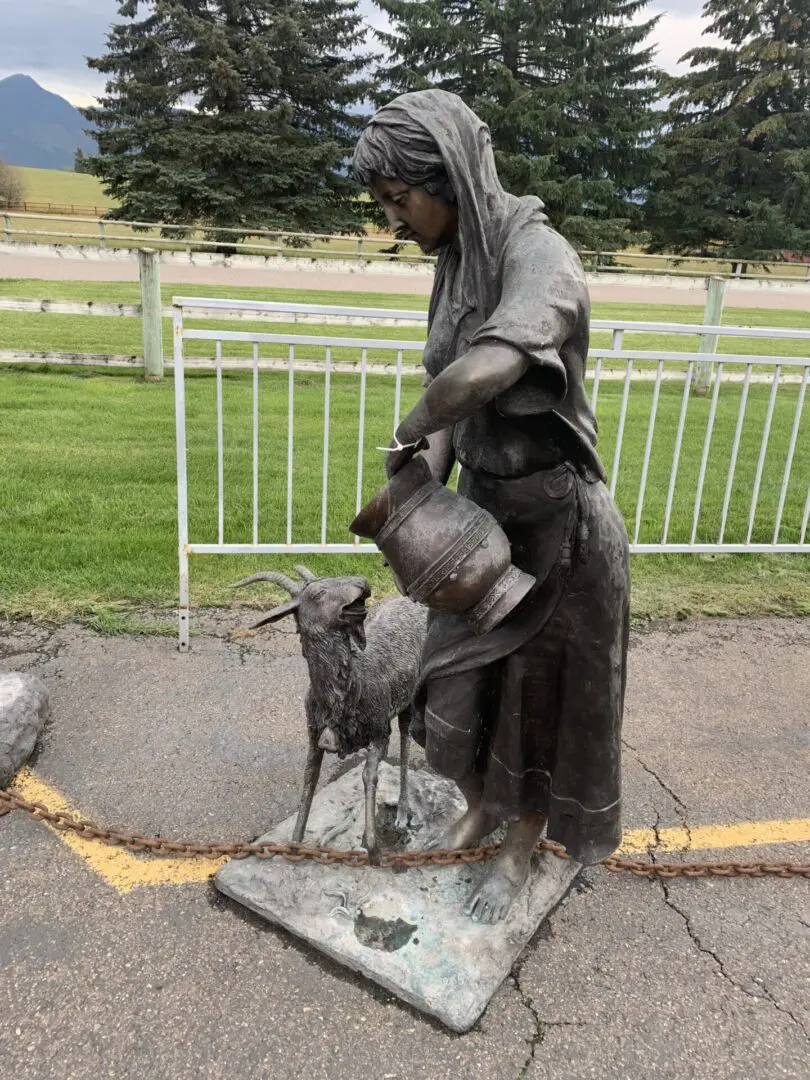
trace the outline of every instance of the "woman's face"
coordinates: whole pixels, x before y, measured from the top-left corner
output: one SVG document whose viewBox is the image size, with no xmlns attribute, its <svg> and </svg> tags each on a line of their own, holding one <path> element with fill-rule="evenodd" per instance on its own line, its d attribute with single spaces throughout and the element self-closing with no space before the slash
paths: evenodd
<svg viewBox="0 0 810 1080">
<path fill-rule="evenodd" d="M 391 230 L 399 239 L 416 241 L 424 254 L 431 254 L 440 248 L 455 243 L 458 231 L 458 214 L 457 207 L 437 197 L 427 194 L 422 188 L 410 186 L 399 180 L 391 180 L 375 175 L 371 184 L 371 191 L 384 210 Z"/>
</svg>

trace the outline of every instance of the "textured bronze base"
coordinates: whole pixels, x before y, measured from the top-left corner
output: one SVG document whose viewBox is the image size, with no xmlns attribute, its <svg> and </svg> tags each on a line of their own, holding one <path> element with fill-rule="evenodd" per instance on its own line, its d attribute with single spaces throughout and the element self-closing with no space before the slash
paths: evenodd
<svg viewBox="0 0 810 1080">
<path fill-rule="evenodd" d="M 496 924 L 475 923 L 461 911 L 471 892 L 480 884 L 492 864 L 485 862 L 442 867 L 417 867 L 398 874 L 392 870 L 251 858 L 230 861 L 216 873 L 216 888 L 273 924 L 280 925 L 350 970 L 361 973 L 422 1012 L 431 1015 L 456 1032 L 466 1032 L 473 1026 L 529 941 L 571 885 L 580 867 L 572 860 L 560 859 L 548 852 L 534 857 L 529 879 L 504 920 Z M 464 802 L 455 784 L 424 769 L 413 771 L 409 783 L 415 818 L 403 832 L 393 825 L 399 793 L 398 770 L 384 762 L 380 765 L 378 795 L 379 828 L 385 844 L 420 850 L 438 837 L 463 812 Z M 362 765 L 315 793 L 306 841 L 313 844 L 334 843 L 350 849 L 359 847 L 364 823 Z M 291 817 L 267 834 L 274 840 L 289 840 L 295 819 Z"/>
</svg>

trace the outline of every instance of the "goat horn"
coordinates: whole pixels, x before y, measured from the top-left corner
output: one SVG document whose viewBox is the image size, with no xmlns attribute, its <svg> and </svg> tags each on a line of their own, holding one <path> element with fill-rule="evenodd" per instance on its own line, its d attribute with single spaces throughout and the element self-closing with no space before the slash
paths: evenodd
<svg viewBox="0 0 810 1080">
<path fill-rule="evenodd" d="M 279 572 L 261 572 L 250 576 L 240 581 L 233 584 L 231 588 L 239 588 L 260 581 L 268 581 L 276 584 L 287 590 L 292 597 L 297 596 L 302 590 L 302 586 L 294 580 Z"/>
<path fill-rule="evenodd" d="M 302 565 L 296 565 L 295 570 L 300 577 L 307 583 L 318 580 L 316 575 L 306 567 Z"/>
<path fill-rule="evenodd" d="M 256 630 L 270 623 L 276 622 L 288 615 L 293 613 L 298 607 L 300 602 L 296 597 L 275 608 L 271 612 L 264 616 L 250 627 L 251 630 Z"/>
</svg>

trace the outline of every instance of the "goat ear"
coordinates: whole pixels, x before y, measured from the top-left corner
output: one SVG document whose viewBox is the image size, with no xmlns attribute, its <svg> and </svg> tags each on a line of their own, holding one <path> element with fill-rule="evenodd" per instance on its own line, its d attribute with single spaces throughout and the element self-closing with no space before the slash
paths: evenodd
<svg viewBox="0 0 810 1080">
<path fill-rule="evenodd" d="M 364 623 L 369 611 L 365 605 L 365 600 L 370 590 L 368 586 L 364 581 L 365 588 L 362 595 L 342 607 L 341 620 L 345 626 L 351 641 L 353 641 L 359 650 L 364 650 L 366 646 L 366 639 Z"/>
<path fill-rule="evenodd" d="M 277 607 L 254 624 L 249 628 L 254 630 L 270 623 L 274 623 L 297 610 L 300 604 L 299 598 L 295 598 Z"/>
</svg>

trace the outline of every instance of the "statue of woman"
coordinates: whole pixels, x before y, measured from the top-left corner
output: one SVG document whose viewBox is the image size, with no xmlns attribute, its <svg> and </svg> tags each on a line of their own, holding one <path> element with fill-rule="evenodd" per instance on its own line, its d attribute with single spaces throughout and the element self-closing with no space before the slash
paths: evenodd
<svg viewBox="0 0 810 1080">
<path fill-rule="evenodd" d="M 499 183 L 488 128 L 458 97 L 445 91 L 429 90 L 401 96 L 380 110 L 368 124 L 355 151 L 354 171 L 383 207 L 393 233 L 438 256 L 425 353 L 426 390 L 399 426 L 387 462 L 389 477 L 420 452 L 443 484 L 459 462 L 458 491 L 493 514 L 510 539 L 513 564 L 537 578 L 533 589 L 499 628 L 477 637 L 460 615 L 431 611 L 414 735 L 425 747 L 428 764 L 457 783 L 469 808 L 439 841 L 445 848 L 473 847 L 501 823 L 507 823 L 505 841 L 464 909 L 477 922 L 500 920 L 527 879 L 532 853 L 543 828 L 581 864 L 595 863 L 614 851 L 620 839 L 620 735 L 625 683 L 629 602 L 628 541 L 621 517 L 604 484 L 605 474 L 595 449 L 596 425 L 584 388 L 589 329 L 589 299 L 581 263 L 569 244 L 549 226 L 537 197 L 512 197 Z"/>
</svg>

